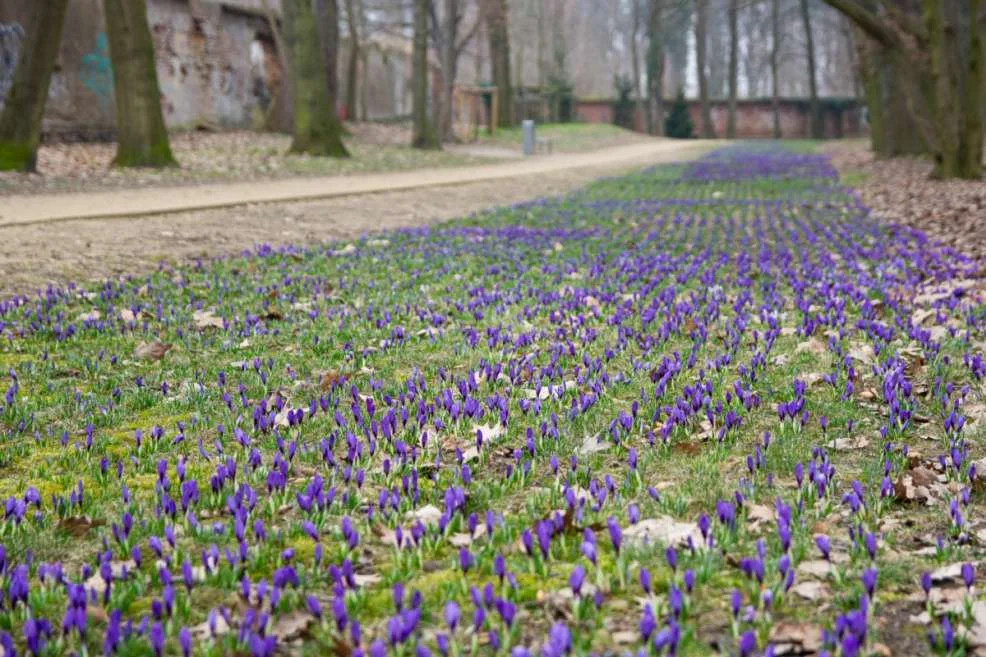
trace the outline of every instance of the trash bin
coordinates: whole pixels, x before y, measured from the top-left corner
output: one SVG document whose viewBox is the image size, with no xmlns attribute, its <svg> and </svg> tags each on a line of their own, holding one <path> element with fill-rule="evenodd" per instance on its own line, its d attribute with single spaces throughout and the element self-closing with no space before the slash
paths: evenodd
<svg viewBox="0 0 986 657">
<path fill-rule="evenodd" d="M 523 153 L 526 157 L 534 154 L 536 149 L 535 128 L 534 121 L 529 119 L 522 121 L 522 135 Z"/>
</svg>

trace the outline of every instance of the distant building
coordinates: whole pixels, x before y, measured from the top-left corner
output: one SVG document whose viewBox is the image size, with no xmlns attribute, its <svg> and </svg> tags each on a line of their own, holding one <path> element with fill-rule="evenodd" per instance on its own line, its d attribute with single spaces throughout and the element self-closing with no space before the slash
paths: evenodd
<svg viewBox="0 0 986 657">
<path fill-rule="evenodd" d="M 171 128 L 248 128 L 256 125 L 274 98 L 284 76 L 267 15 L 268 8 L 279 21 L 281 0 L 147 0 L 149 24 L 154 42 L 164 118 Z M 114 120 L 112 73 L 101 0 L 73 0 L 70 5 L 45 115 L 45 131 L 70 137 L 89 138 L 112 135 Z M 340 107 L 340 113 L 378 119 L 410 115 L 411 107 L 411 39 L 396 35 L 371 35 L 362 45 L 366 70 L 361 76 L 358 108 Z M 31 0 L 6 0 L 0 4 L 0 105 L 10 87 Z M 343 28 L 339 56 L 340 91 L 344 90 L 349 50 L 348 38 Z"/>
</svg>

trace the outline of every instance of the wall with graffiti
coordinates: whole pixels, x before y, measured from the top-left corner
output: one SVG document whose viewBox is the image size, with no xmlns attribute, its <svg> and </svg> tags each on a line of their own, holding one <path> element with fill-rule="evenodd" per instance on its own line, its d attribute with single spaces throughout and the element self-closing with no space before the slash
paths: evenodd
<svg viewBox="0 0 986 657">
<path fill-rule="evenodd" d="M 167 124 L 172 127 L 250 127 L 269 105 L 281 77 L 267 20 L 240 0 L 213 3 L 205 0 L 148 0 L 148 18 L 154 42 L 162 104 Z M 46 133 L 64 138 L 100 139 L 112 136 L 115 115 L 112 68 L 101 0 L 74 0 L 70 3 L 63 38 L 49 92 L 44 124 Z M 23 26 L 29 24 L 33 0 L 0 0 L 0 107 L 9 91 L 18 59 L 27 37 Z"/>
<path fill-rule="evenodd" d="M 12 23 L 0 23 L 0 105 L 4 102 L 12 84 L 21 47 L 25 36 L 24 31 L 20 23 L 14 22 Z"/>
<path fill-rule="evenodd" d="M 269 83 L 270 73 L 265 56 L 258 59 L 258 47 L 262 56 L 263 47 L 257 37 L 268 30 L 266 20 L 248 13 L 233 11 L 214 3 L 207 11 L 199 10 L 184 0 L 155 0 L 149 6 L 149 16 L 157 58 L 157 72 L 163 98 L 165 118 L 169 125 L 191 127 L 203 125 L 227 127 L 249 126 L 257 111 L 262 111 L 270 97 Z"/>
</svg>

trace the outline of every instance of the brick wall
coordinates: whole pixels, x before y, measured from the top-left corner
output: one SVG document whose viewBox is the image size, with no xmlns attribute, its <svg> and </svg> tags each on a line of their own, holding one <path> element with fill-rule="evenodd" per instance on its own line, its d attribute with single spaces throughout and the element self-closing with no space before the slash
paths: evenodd
<svg viewBox="0 0 986 657">
<path fill-rule="evenodd" d="M 769 99 L 742 99 L 737 102 L 737 138 L 773 138 L 773 117 L 772 104 Z M 824 104 L 825 138 L 864 136 L 867 132 L 861 121 L 862 105 L 855 102 L 843 102 L 838 108 L 832 104 Z M 780 103 L 780 115 L 781 137 L 786 138 L 810 138 L 810 108 L 806 99 L 782 99 Z M 579 120 L 589 123 L 613 123 L 613 101 L 606 99 L 586 99 L 577 101 L 575 114 Z M 728 111 L 726 100 L 712 100 L 710 104 L 712 120 L 717 136 L 725 136 Z M 689 100 L 689 112 L 698 133 L 700 126 L 700 108 L 698 100 Z M 634 119 L 634 129 L 641 132 L 645 130 L 645 116 L 637 110 Z M 668 100 L 665 108 L 666 112 L 672 101 Z"/>
</svg>

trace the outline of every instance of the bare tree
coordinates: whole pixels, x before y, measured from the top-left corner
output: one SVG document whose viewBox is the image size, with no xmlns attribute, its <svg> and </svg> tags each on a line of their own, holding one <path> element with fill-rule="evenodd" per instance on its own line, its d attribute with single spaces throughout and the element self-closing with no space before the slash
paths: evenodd
<svg viewBox="0 0 986 657">
<path fill-rule="evenodd" d="M 463 34 L 460 28 L 465 16 L 466 4 L 465 0 L 444 0 L 443 15 L 439 17 L 436 11 L 434 2 L 431 3 L 431 26 L 439 55 L 442 75 L 441 100 L 439 112 L 438 127 L 441 139 L 448 142 L 453 139 L 453 97 L 459 60 L 463 51 L 475 34 L 482 19 L 482 12 L 479 12 L 471 27 Z"/>
<path fill-rule="evenodd" d="M 653 118 L 652 133 L 663 136 L 664 130 L 663 92 L 664 58 L 665 54 L 662 35 L 663 4 L 662 0 L 650 0 L 649 4 L 647 36 L 648 40 L 647 74 L 649 103 L 652 108 L 651 114 Z"/>
<path fill-rule="evenodd" d="M 824 124 L 818 92 L 816 59 L 812 26 L 811 13 L 808 0 L 800 0 L 800 9 L 806 38 L 807 66 L 808 79 L 810 94 L 811 134 L 812 138 L 819 139 L 824 138 Z"/>
<path fill-rule="evenodd" d="M 728 106 L 726 132 L 726 137 L 732 139 L 736 137 L 736 118 L 738 86 L 738 0 L 729 0 L 728 11 L 729 34 L 728 93 Z"/>
<path fill-rule="evenodd" d="M 429 19 L 431 11 L 430 0 L 414 0 L 413 11 L 413 33 L 412 74 L 413 96 L 412 103 L 413 125 L 412 146 L 421 149 L 441 149 L 441 143 L 429 112 L 429 81 L 430 73 L 428 61 Z"/>
<path fill-rule="evenodd" d="M 345 5 L 349 46 L 344 99 L 350 118 L 355 119 L 357 115 L 357 103 L 359 72 L 359 64 L 362 58 L 362 47 L 360 31 L 361 24 L 364 18 L 362 0 L 345 0 Z"/>
<path fill-rule="evenodd" d="M 772 39 L 770 58 L 772 93 L 772 104 L 773 134 L 775 139 L 781 138 L 780 105 L 779 62 L 779 58 L 781 43 L 780 0 L 772 0 L 771 11 Z"/>
<path fill-rule="evenodd" d="M 38 0 L 31 17 L 18 60 L 12 86 L 0 119 L 0 170 L 32 171 L 36 169 L 37 149 L 40 142 L 42 119 L 48 95 L 48 89 L 59 49 L 68 4 L 68 0 Z"/>
<path fill-rule="evenodd" d="M 282 7 L 287 44 L 291 55 L 292 89 L 294 116 L 292 142 L 289 151 L 293 153 L 306 153 L 318 156 L 347 157 L 348 152 L 342 142 L 342 128 L 330 96 L 330 85 L 335 86 L 335 76 L 327 73 L 319 38 L 318 27 L 311 0 L 283 0 Z M 334 25 L 336 44 L 338 36 L 338 22 L 326 27 L 331 31 Z M 321 14 L 327 10 L 319 8 Z M 335 0 L 328 1 L 335 6 Z"/>
<path fill-rule="evenodd" d="M 706 52 L 708 31 L 707 30 L 707 20 L 708 0 L 695 0 L 696 19 L 695 26 L 696 54 L 697 72 L 700 101 L 701 127 L 701 137 L 706 138 L 715 138 L 715 133 L 712 122 L 709 101 L 709 86 L 707 72 Z"/>
<path fill-rule="evenodd" d="M 513 115 L 512 100 L 512 89 L 510 79 L 510 49 L 508 25 L 508 9 L 507 0 L 484 0 L 485 4 L 484 11 L 486 21 L 493 81 L 498 91 L 498 123 L 503 126 L 508 126 L 512 124 Z"/>
<path fill-rule="evenodd" d="M 641 21 L 641 0 L 629 0 L 629 21 L 628 38 L 631 60 L 631 69 L 633 80 L 633 87 L 636 98 L 636 112 L 645 117 L 646 130 L 650 133 L 654 132 L 653 118 L 650 103 L 646 101 L 648 93 L 647 87 L 642 87 L 638 41 Z"/>
<path fill-rule="evenodd" d="M 841 12 L 875 43 L 886 60 L 884 72 L 890 74 L 893 88 L 902 90 L 909 118 L 917 128 L 935 163 L 934 173 L 937 177 L 980 179 L 983 171 L 984 111 L 986 103 L 983 74 L 986 20 L 980 0 L 923 0 L 920 6 L 903 6 L 889 0 L 825 0 L 828 4 Z M 875 110 L 884 114 L 881 121 L 884 139 L 874 142 L 874 147 L 885 146 L 898 137 L 900 124 L 892 120 L 898 112 L 884 112 L 892 98 L 881 92 L 867 95 L 871 116 Z"/>
<path fill-rule="evenodd" d="M 104 0 L 104 9 L 112 68 L 116 109 L 117 149 L 113 164 L 119 167 L 165 167 L 177 165 L 171 151 L 161 106 L 161 95 L 156 72 L 153 44 L 147 20 L 146 3 L 129 0 Z"/>
</svg>

